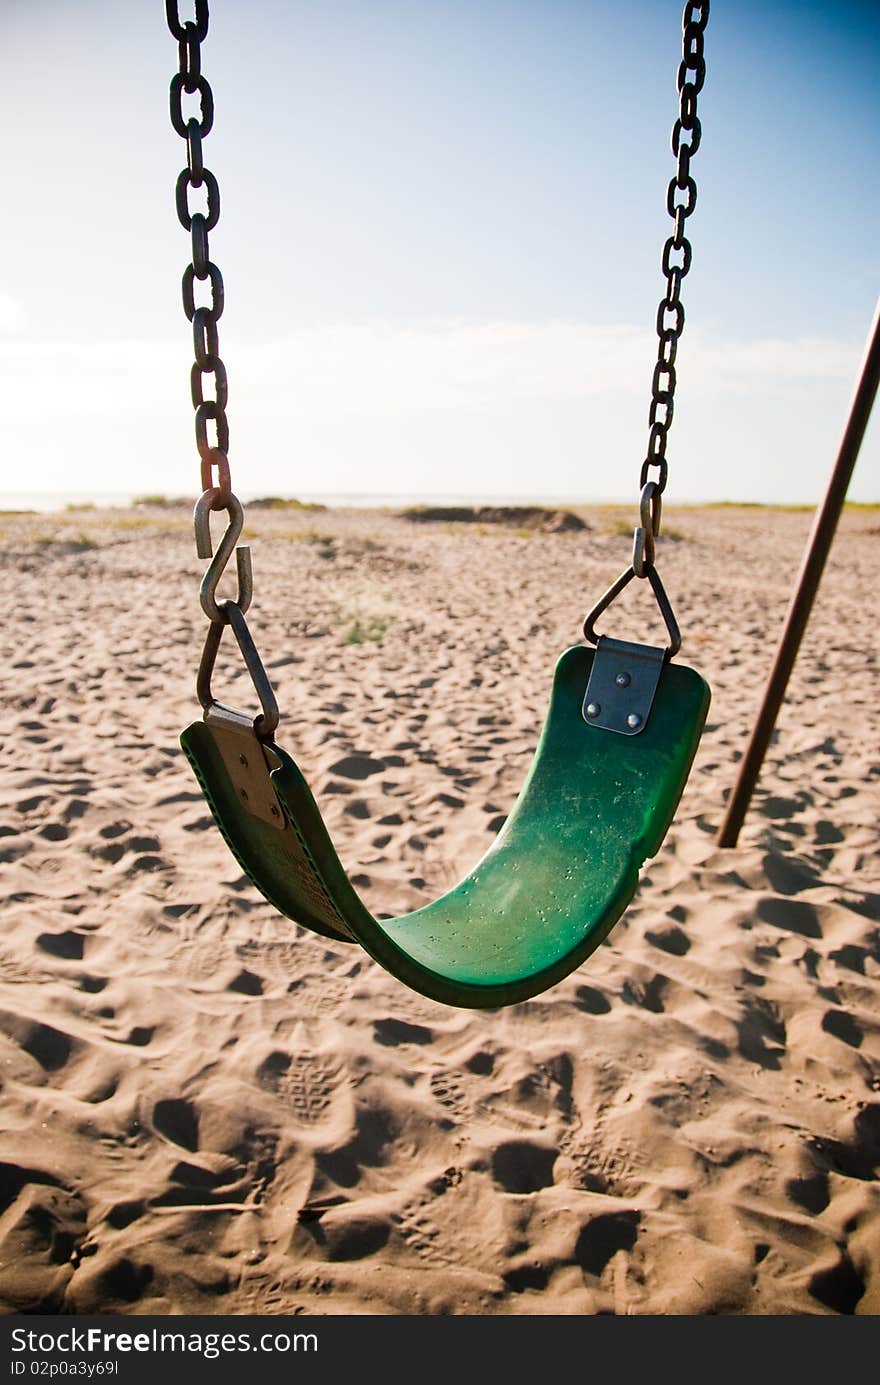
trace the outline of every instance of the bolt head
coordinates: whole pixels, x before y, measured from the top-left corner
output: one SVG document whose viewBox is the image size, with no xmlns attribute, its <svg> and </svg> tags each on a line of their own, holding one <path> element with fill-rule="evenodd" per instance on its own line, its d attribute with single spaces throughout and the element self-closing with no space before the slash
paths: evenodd
<svg viewBox="0 0 880 1385">
<path fill-rule="evenodd" d="M 240 791 L 240 796 L 243 801 L 248 801 L 248 793 L 243 787 Z"/>
<path fill-rule="evenodd" d="M 642 724 L 642 717 L 636 713 L 630 713 L 627 717 L 627 725 L 633 730 L 638 729 Z"/>
<path fill-rule="evenodd" d="M 596 718 L 600 714 L 601 708 L 600 704 L 591 701 L 586 708 L 586 715 L 591 718 Z"/>
<path fill-rule="evenodd" d="M 248 764 L 248 760 L 244 754 L 240 754 L 239 759 L 240 763 L 243 767 L 247 768 Z"/>
<path fill-rule="evenodd" d="M 631 676 L 627 671 L 622 671 L 615 676 L 615 685 L 623 689 L 631 684 Z"/>
</svg>

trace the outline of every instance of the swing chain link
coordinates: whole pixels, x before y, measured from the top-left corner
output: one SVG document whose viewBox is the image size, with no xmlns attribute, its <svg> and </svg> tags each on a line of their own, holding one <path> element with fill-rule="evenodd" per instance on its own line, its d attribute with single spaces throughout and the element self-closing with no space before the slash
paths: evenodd
<svg viewBox="0 0 880 1385">
<path fill-rule="evenodd" d="M 228 395 L 227 371 L 219 353 L 218 323 L 224 309 L 224 289 L 221 271 L 210 259 L 208 236 L 218 223 L 220 211 L 219 185 L 215 176 L 204 164 L 202 142 L 212 129 L 214 114 L 213 93 L 201 70 L 200 44 L 208 34 L 209 17 L 207 0 L 195 0 L 195 20 L 180 21 L 178 0 L 166 0 L 166 17 L 169 30 L 178 43 L 179 69 L 170 83 L 170 115 L 173 128 L 186 142 L 187 164 L 177 179 L 175 197 L 178 220 L 191 237 L 192 257 L 182 276 L 182 298 L 185 315 L 193 327 L 194 361 L 191 371 L 190 388 L 195 417 L 196 442 L 201 461 L 200 474 L 202 494 L 213 491 L 211 509 L 227 508 L 232 491 L 228 459 L 229 431 L 226 410 Z M 203 189 L 206 201 L 205 211 L 190 210 L 189 191 Z M 184 115 L 183 95 L 198 96 L 198 115 Z M 208 285 L 210 304 L 195 304 L 196 281 Z M 214 398 L 205 396 L 205 377 L 213 377 Z M 214 424 L 215 441 L 208 437 L 208 423 Z"/>
<path fill-rule="evenodd" d="M 691 266 L 692 247 L 685 234 L 685 224 L 697 203 L 697 189 L 690 164 L 701 143 L 701 125 L 697 113 L 697 98 L 705 82 L 704 33 L 709 18 L 710 0 L 690 0 L 683 9 L 682 59 L 676 76 L 681 109 L 672 129 L 671 146 L 678 165 L 667 191 L 667 209 L 673 220 L 673 232 L 664 245 L 661 268 L 667 284 L 657 312 L 658 357 L 652 377 L 647 454 L 640 470 L 640 523 L 634 535 L 633 567 L 638 577 L 645 577 L 654 555 L 654 540 L 660 532 L 660 500 L 668 478 L 667 441 L 673 417 L 676 381 L 675 360 L 685 318 L 680 287 Z M 652 467 L 657 469 L 656 477 L 651 477 Z"/>
<path fill-rule="evenodd" d="M 197 557 L 211 560 L 200 585 L 200 603 L 210 622 L 197 678 L 197 690 L 206 718 L 231 718 L 236 724 L 247 718 L 219 704 L 211 689 L 211 677 L 225 626 L 231 626 L 263 709 L 252 725 L 259 740 L 271 741 L 280 716 L 272 687 L 244 617 L 254 593 L 250 549 L 238 544 L 244 520 L 243 507 L 233 492 L 228 456 L 229 430 L 226 415 L 228 384 L 226 367 L 219 354 L 218 323 L 224 309 L 224 285 L 219 267 L 210 259 L 208 237 L 219 221 L 220 201 L 218 180 L 204 164 L 202 142 L 212 129 L 214 114 L 213 93 L 201 70 L 200 45 L 207 35 L 209 24 L 208 0 L 194 0 L 195 20 L 180 21 L 178 0 L 165 0 L 167 25 L 178 44 L 179 69 L 170 83 L 170 117 L 173 128 L 186 142 L 187 164 L 178 177 L 174 194 L 179 222 L 191 236 L 192 255 L 182 277 L 183 309 L 193 329 L 194 361 L 189 377 L 200 463 L 201 494 L 195 508 L 194 521 Z M 217 599 L 217 586 L 234 552 L 239 583 L 235 600 Z M 210 529 L 211 512 L 225 510 L 228 524 L 215 552 Z M 205 211 L 190 210 L 189 191 L 205 189 Z M 184 115 L 183 96 L 198 96 L 198 115 Z M 195 299 L 197 281 L 207 285 L 211 303 L 198 305 Z M 213 377 L 214 398 L 205 396 L 205 376 Z M 215 441 L 208 437 L 208 423 L 214 423 Z"/>
</svg>

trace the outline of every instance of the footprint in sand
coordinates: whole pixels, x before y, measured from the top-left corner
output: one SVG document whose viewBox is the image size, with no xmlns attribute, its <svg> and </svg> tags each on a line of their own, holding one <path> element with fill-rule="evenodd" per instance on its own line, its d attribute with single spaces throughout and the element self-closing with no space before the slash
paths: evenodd
<svg viewBox="0 0 880 1385">
<path fill-rule="evenodd" d="M 519 1194 L 531 1193 L 554 1184 L 554 1167 L 559 1153 L 557 1149 L 525 1140 L 512 1140 L 500 1144 L 493 1150 L 491 1158 L 491 1170 L 495 1182 L 504 1192 Z"/>
<path fill-rule="evenodd" d="M 739 1053 L 748 1061 L 769 1070 L 778 1070 L 781 1066 L 780 1055 L 784 1053 L 786 1045 L 786 1026 L 778 1010 L 771 1002 L 759 997 L 748 995 L 743 1005 L 741 1018 L 736 1022 Z"/>
<path fill-rule="evenodd" d="M 26 742 L 36 745 L 44 745 L 48 742 L 49 736 L 45 733 L 45 728 L 42 722 L 38 721 L 27 721 L 20 724 L 21 728 L 27 733 L 21 738 Z"/>
<path fill-rule="evenodd" d="M 262 978 L 247 969 L 242 969 L 227 985 L 226 990 L 247 996 L 259 996 L 263 994 L 264 986 Z"/>
<path fill-rule="evenodd" d="M 473 1110 L 465 1088 L 453 1072 L 436 1072 L 431 1075 L 429 1082 L 431 1092 L 440 1105 L 461 1124 L 467 1124 L 472 1118 Z"/>
<path fill-rule="evenodd" d="M 214 826 L 214 818 L 209 814 L 203 814 L 192 820 L 183 824 L 183 830 L 189 832 L 199 832 L 206 831 Z"/>
<path fill-rule="evenodd" d="M 154 871 L 168 866 L 166 862 L 158 855 L 146 854 L 135 857 L 128 869 L 128 874 L 144 871 Z"/>
<path fill-rule="evenodd" d="M 865 1291 L 865 1281 L 855 1267 L 847 1252 L 843 1251 L 832 1265 L 817 1270 L 810 1278 L 808 1288 L 811 1295 L 826 1306 L 844 1315 L 853 1315 Z"/>
<path fill-rule="evenodd" d="M 202 1149 L 200 1116 L 196 1105 L 183 1098 L 166 1098 L 157 1102 L 152 1113 L 152 1128 L 172 1144 L 192 1155 L 200 1155 L 199 1161 L 181 1158 L 170 1171 L 167 1191 L 154 1200 L 154 1205 L 179 1205 L 183 1203 L 202 1203 L 231 1198 L 238 1202 L 244 1194 L 254 1203 L 261 1202 L 274 1181 L 277 1170 L 277 1139 L 272 1133 L 247 1126 L 224 1149 L 223 1155 L 206 1155 Z"/>
<path fill-rule="evenodd" d="M 863 1040 L 863 1032 L 860 1026 L 853 1016 L 844 1010 L 832 1009 L 825 1013 L 821 1022 L 821 1029 L 854 1048 L 859 1048 Z"/>
<path fill-rule="evenodd" d="M 628 980 L 624 983 L 621 993 L 621 997 L 624 1002 L 661 1015 L 664 1011 L 663 995 L 668 983 L 668 978 L 658 973 L 646 980 Z"/>
<path fill-rule="evenodd" d="M 108 984 L 108 979 L 104 977 L 84 973 L 78 979 L 78 988 L 86 993 L 97 994 L 104 990 Z"/>
<path fill-rule="evenodd" d="M 158 1101 L 153 1110 L 153 1125 L 157 1132 L 172 1142 L 191 1152 L 197 1151 L 199 1147 L 199 1118 L 197 1109 L 192 1103 L 182 1098 L 171 1098 Z"/>
<path fill-rule="evenodd" d="M 679 926 L 671 925 L 657 930 L 646 930 L 645 938 L 651 945 L 668 954 L 681 957 L 685 955 L 690 949 L 691 943 L 685 932 Z"/>
<path fill-rule="evenodd" d="M 47 967 L 40 967 L 12 949 L 0 949 L 0 973 L 5 984 L 30 984 L 36 981 L 48 981 L 57 979 L 57 972 Z M 4 859 L 0 852 L 0 862 Z"/>
<path fill-rule="evenodd" d="M 71 1036 L 49 1025 L 10 1014 L 4 1014 L 0 1020 L 0 1028 L 48 1074 L 57 1072 L 66 1066 L 74 1052 L 77 1043 Z"/>
<path fill-rule="evenodd" d="M 621 1198 L 638 1197 L 644 1188 L 644 1180 L 638 1172 L 643 1155 L 641 1150 L 635 1150 L 629 1141 L 606 1130 L 604 1114 L 600 1113 L 587 1131 L 579 1121 L 577 1128 L 564 1129 L 558 1142 L 560 1152 L 570 1163 L 574 1185 L 591 1192 L 605 1193 Z"/>
<path fill-rule="evenodd" d="M 827 1171 L 819 1171 L 813 1175 L 789 1180 L 785 1189 L 787 1196 L 799 1207 L 812 1215 L 818 1215 L 828 1207 L 830 1200 L 829 1178 Z"/>
<path fill-rule="evenodd" d="M 151 1043 L 155 1033 L 155 1026 L 134 1026 L 129 1031 L 126 1037 L 120 1042 L 137 1047 L 146 1047 Z"/>
<path fill-rule="evenodd" d="M 773 819 L 781 819 L 787 822 L 808 804 L 807 796 L 792 798 L 773 795 L 767 797 L 756 805 L 757 809 L 763 816 Z"/>
<path fill-rule="evenodd" d="M 154 870 L 166 864 L 158 854 L 161 845 L 158 838 L 134 836 L 122 841 L 120 834 L 129 828 L 117 824 L 102 830 L 101 836 L 109 838 L 105 845 L 89 847 L 90 853 L 97 858 L 110 864 L 116 864 L 127 854 L 134 854 L 134 859 L 128 867 L 129 873 L 142 870 Z"/>
<path fill-rule="evenodd" d="M 394 1047 L 404 1044 L 426 1045 L 432 1042 L 434 1036 L 432 1030 L 421 1025 L 409 1023 L 395 1018 L 386 1018 L 373 1021 L 374 1040 L 385 1047 Z"/>
<path fill-rule="evenodd" d="M 342 1083 L 342 1073 L 340 1065 L 321 1053 L 301 1052 L 293 1054 L 276 1049 L 259 1066 L 256 1076 L 261 1087 L 284 1100 L 297 1120 L 303 1125 L 314 1126 L 327 1121 L 332 1111 L 335 1097 Z"/>
<path fill-rule="evenodd" d="M 241 1290 L 242 1313 L 249 1315 L 264 1316 L 287 1316 L 296 1315 L 300 1310 L 299 1305 L 290 1298 L 290 1287 L 281 1280 L 258 1275 L 247 1270 L 242 1273 Z"/>
<path fill-rule="evenodd" d="M 106 1215 L 105 1220 L 113 1229 L 122 1230 L 144 1215 L 146 1208 L 145 1202 L 140 1199 L 121 1200 L 112 1206 Z"/>
<path fill-rule="evenodd" d="M 424 1205 L 416 1204 L 403 1209 L 398 1219 L 398 1231 L 406 1246 L 427 1263 L 439 1267 L 461 1267 L 460 1257 L 450 1255 L 441 1248 L 442 1235 L 439 1228 L 426 1212 Z"/>
<path fill-rule="evenodd" d="M 449 1009 L 415 991 L 400 988 L 399 994 L 395 996 L 394 1010 L 397 1017 L 428 1028 L 449 1020 Z"/>
<path fill-rule="evenodd" d="M 125 849 L 121 843 L 116 841 L 110 841 L 106 845 L 93 847 L 89 849 L 91 854 L 98 859 L 112 865 L 117 863 L 121 859 L 124 854 Z"/>
<path fill-rule="evenodd" d="M 630 1252 L 636 1244 L 641 1215 L 637 1210 L 623 1210 L 595 1215 L 581 1228 L 575 1244 L 574 1258 L 585 1273 L 599 1277 L 613 1257 L 620 1251 Z"/>
<path fill-rule="evenodd" d="M 768 896 L 758 901 L 756 913 L 759 919 L 781 929 L 797 933 L 805 937 L 818 939 L 823 936 L 816 907 L 808 902 L 775 896 Z"/>
<path fill-rule="evenodd" d="M 84 954 L 85 936 L 73 930 L 69 930 L 58 934 L 44 933 L 37 936 L 36 943 L 39 948 L 53 957 L 65 960 L 82 960 Z"/>
<path fill-rule="evenodd" d="M 818 846 L 836 845 L 845 841 L 845 833 L 836 825 L 824 819 L 816 822 L 814 826 L 814 839 Z"/>
<path fill-rule="evenodd" d="M 880 1104 L 872 1103 L 863 1107 L 855 1116 L 852 1135 L 848 1140 L 837 1140 L 824 1137 L 815 1137 L 810 1143 L 814 1157 L 830 1171 L 858 1181 L 875 1182 L 880 1163 Z"/>
<path fill-rule="evenodd" d="M 869 949 L 853 944 L 845 944 L 836 950 L 829 952 L 829 960 L 852 971 L 865 975 L 865 959 L 872 955 Z"/>
<path fill-rule="evenodd" d="M 489 1048 L 478 1048 L 467 1060 L 465 1065 L 469 1071 L 478 1076 L 487 1076 L 492 1074 L 495 1068 L 496 1056 Z"/>
<path fill-rule="evenodd" d="M 820 877 L 815 870 L 804 862 L 777 854 L 771 853 L 763 857 L 762 864 L 766 877 L 773 889 L 780 895 L 793 896 L 821 883 Z"/>
<path fill-rule="evenodd" d="M 132 824 L 126 821 L 119 821 L 108 825 L 100 829 L 100 836 L 107 840 L 112 840 L 124 835 L 128 832 L 132 830 Z"/>
<path fill-rule="evenodd" d="M 581 1148 L 573 1132 L 565 1131 L 560 1140 L 560 1151 L 567 1159 L 571 1169 L 569 1177 L 572 1186 L 591 1192 L 603 1194 L 614 1191 L 614 1180 L 610 1178 L 601 1152 L 593 1149 Z"/>
<path fill-rule="evenodd" d="M 145 853 L 159 852 L 160 847 L 160 843 L 157 837 L 151 836 L 136 836 L 128 839 L 125 844 L 127 850 L 139 855 Z"/>
<path fill-rule="evenodd" d="M 57 842 L 66 840 L 70 835 L 68 827 L 62 823 L 49 823 L 40 829 L 38 836 L 52 842 Z"/>
<path fill-rule="evenodd" d="M 601 1015 L 608 1014 L 611 1009 L 611 1003 L 603 992 L 593 987 L 584 985 L 579 987 L 575 993 L 575 1004 L 577 1008 L 593 1015 Z"/>
<path fill-rule="evenodd" d="M 341 778 L 361 781 L 385 770 L 387 764 L 382 760 L 376 760 L 366 754 L 355 753 L 329 766 L 329 773 L 337 775 Z"/>
<path fill-rule="evenodd" d="M 351 997 L 351 985 L 350 981 L 320 976 L 307 976 L 291 982 L 288 987 L 288 994 L 295 999 L 297 1010 L 305 1014 L 319 1016 L 336 1014 L 349 1004 Z"/>
<path fill-rule="evenodd" d="M 11 1175 L 2 1204 L 5 1208 L 0 1229 L 0 1293 L 4 1312 L 60 1313 L 71 1267 L 79 1265 L 82 1246 L 87 1234 L 85 1205 L 78 1193 L 54 1185 L 56 1181 L 36 1170 L 25 1170 L 13 1164 L 0 1167 Z M 27 1270 L 21 1268 L 21 1259 L 26 1258 Z M 19 1181 L 23 1173 L 27 1181 Z"/>
<path fill-rule="evenodd" d="M 337 1262 L 359 1261 L 375 1255 L 388 1243 L 392 1228 L 388 1219 L 382 1215 L 360 1213 L 341 1207 L 338 1213 L 331 1212 L 327 1217 L 301 1219 L 304 1235 L 296 1238 L 302 1248 L 308 1245 L 307 1256 L 317 1251 L 321 1259 Z"/>
<path fill-rule="evenodd" d="M 121 1257 L 102 1270 L 96 1284 L 91 1286 L 94 1297 L 92 1303 L 76 1303 L 78 1311 L 88 1312 L 107 1311 L 109 1306 L 115 1303 L 130 1304 L 142 1298 L 153 1281 L 155 1274 L 153 1266 L 148 1262 L 135 1262 L 127 1257 Z"/>
</svg>

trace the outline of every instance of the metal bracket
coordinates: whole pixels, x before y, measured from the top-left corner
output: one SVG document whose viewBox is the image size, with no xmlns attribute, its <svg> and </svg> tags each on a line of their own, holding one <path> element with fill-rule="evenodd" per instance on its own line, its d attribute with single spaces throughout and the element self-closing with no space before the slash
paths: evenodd
<svg viewBox="0 0 880 1385">
<path fill-rule="evenodd" d="M 680 631 L 663 584 L 653 563 L 644 562 L 644 574 L 648 579 L 669 634 L 669 643 L 664 656 L 671 659 L 679 651 L 681 644 Z M 635 569 L 630 565 L 600 598 L 588 614 L 584 622 L 584 634 L 591 643 L 598 644 L 600 638 L 595 631 L 595 622 L 637 575 Z"/>
<path fill-rule="evenodd" d="M 255 734 L 251 718 L 215 703 L 205 716 L 205 721 L 213 737 L 239 801 L 254 816 L 281 831 L 285 830 L 285 817 L 270 778 L 266 749 Z"/>
<path fill-rule="evenodd" d="M 583 717 L 588 724 L 629 736 L 640 734 L 647 723 L 665 660 L 664 649 L 599 636 L 583 705 Z"/>
<path fill-rule="evenodd" d="M 279 710 L 273 690 L 243 613 L 237 604 L 231 601 L 224 601 L 220 607 L 222 619 L 209 625 L 197 676 L 197 693 L 207 722 L 212 718 L 214 725 L 231 715 L 233 722 L 245 720 L 244 715 L 226 707 L 214 698 L 211 685 L 213 671 L 226 623 L 232 628 L 263 710 L 252 725 L 262 741 L 270 741 L 279 722 Z"/>
</svg>

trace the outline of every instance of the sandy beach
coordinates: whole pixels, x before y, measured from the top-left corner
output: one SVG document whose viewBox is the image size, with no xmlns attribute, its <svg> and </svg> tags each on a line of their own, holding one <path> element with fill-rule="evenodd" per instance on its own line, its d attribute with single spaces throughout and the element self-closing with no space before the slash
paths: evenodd
<svg viewBox="0 0 880 1385">
<path fill-rule="evenodd" d="M 456 1011 L 407 990 L 353 945 L 328 942 L 281 918 L 242 875 L 212 821 L 177 742 L 197 713 L 194 676 L 205 628 L 189 514 L 183 506 L 1 517 L 0 555 L 7 591 L 0 671 L 0 1082 L 0 1304 L 6 1312 L 278 1314 L 844 1314 L 880 1312 L 880 766 L 880 692 L 876 614 L 880 511 L 851 509 L 844 518 L 740 847 L 721 852 L 713 840 L 761 694 L 812 515 L 804 511 L 669 507 L 657 560 L 684 632 L 681 660 L 700 670 L 714 691 L 709 722 L 674 825 L 622 921 L 587 964 L 541 997 L 493 1012 Z M 513 804 L 537 742 L 558 653 L 580 640 L 584 611 L 628 562 L 630 511 L 584 508 L 585 529 L 558 532 L 489 523 L 419 523 L 376 511 L 249 511 L 256 594 L 249 617 L 283 709 L 278 740 L 302 765 L 359 894 L 375 913 L 415 909 L 454 883 L 486 849 Z M 663 627 L 636 583 L 609 633 L 660 642 Z M 215 687 L 234 706 L 254 703 L 229 641 L 222 648 Z"/>
</svg>

